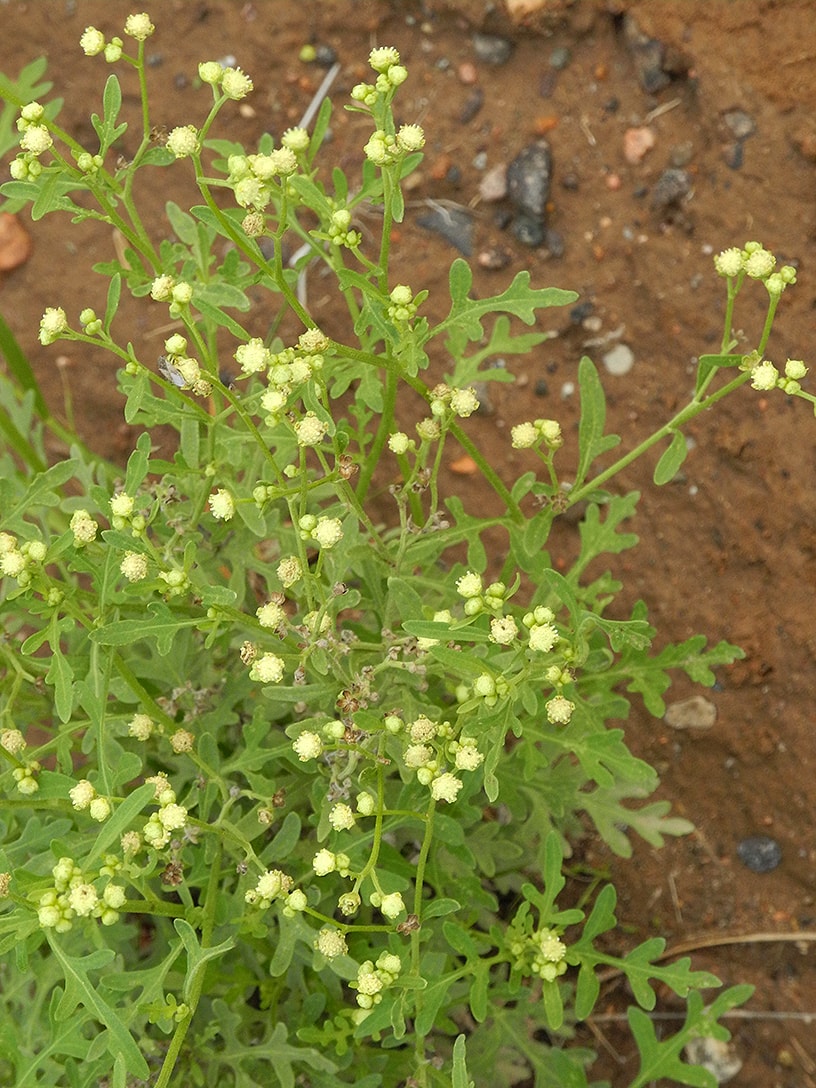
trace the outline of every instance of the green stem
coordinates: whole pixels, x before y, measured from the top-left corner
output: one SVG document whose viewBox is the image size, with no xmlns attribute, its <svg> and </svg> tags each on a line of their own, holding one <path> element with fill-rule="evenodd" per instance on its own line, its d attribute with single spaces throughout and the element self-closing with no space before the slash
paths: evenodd
<svg viewBox="0 0 816 1088">
<path fill-rule="evenodd" d="M 649 449 L 664 438 L 680 429 L 687 423 L 712 405 L 750 380 L 750 371 L 742 374 L 702 401 L 693 400 L 657 431 L 590 481 L 574 491 L 568 493 L 567 508 L 588 497 L 606 482 L 638 458 Z"/>
<path fill-rule="evenodd" d="M 389 368 L 386 377 L 383 409 L 373 443 L 365 458 L 356 490 L 357 501 L 363 505 L 369 489 L 373 475 L 390 433 L 393 428 L 397 394 L 398 380 L 396 369 Z"/>
<path fill-rule="evenodd" d="M 193 983 L 188 1004 L 190 1011 L 188 1016 L 176 1027 L 154 1088 L 168 1088 L 183 1044 L 202 994 L 207 970 L 205 966 L 197 974 Z M 201 948 L 206 948 L 211 945 L 218 899 L 218 888 L 221 875 L 221 848 L 219 844 L 212 862 L 204 901 L 205 905 L 201 933 Z"/>
</svg>

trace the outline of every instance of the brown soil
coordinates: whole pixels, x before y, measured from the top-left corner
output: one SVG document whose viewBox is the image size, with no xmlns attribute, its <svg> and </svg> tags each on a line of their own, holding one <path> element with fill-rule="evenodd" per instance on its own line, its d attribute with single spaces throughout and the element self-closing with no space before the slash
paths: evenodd
<svg viewBox="0 0 816 1088">
<path fill-rule="evenodd" d="M 574 446 L 578 398 L 561 396 L 584 350 L 598 358 L 607 348 L 585 347 L 585 341 L 616 332 L 634 350 L 635 366 L 625 377 L 605 376 L 611 428 L 627 448 L 656 429 L 689 392 L 694 355 L 718 348 L 724 296 L 709 254 L 755 237 L 785 260 L 798 262 L 799 284 L 783 297 L 770 357 L 806 356 L 812 348 L 816 291 L 811 250 L 816 222 L 816 75 L 812 5 L 808 0 L 556 1 L 518 34 L 510 61 L 496 68 L 474 57 L 472 27 L 507 32 L 508 24 L 480 0 L 248 2 L 177 0 L 154 6 L 158 31 L 150 46 L 157 123 L 169 126 L 202 119 L 207 102 L 191 83 L 198 61 L 232 52 L 256 82 L 251 111 L 235 109 L 231 135 L 253 146 L 261 132 L 296 125 L 324 73 L 297 60 L 301 45 L 312 40 L 334 47 L 343 66 L 332 93 L 338 105 L 363 73 L 371 44 L 396 44 L 411 71 L 401 107 L 405 119 L 424 123 L 428 151 L 396 249 L 402 281 L 429 289 L 441 317 L 452 248 L 414 224 L 429 198 L 476 206 L 476 252 L 500 245 L 511 259 L 502 271 L 473 270 L 478 293 L 498 293 L 519 269 L 530 269 L 533 285 L 572 288 L 594 304 L 601 328 L 587 332 L 558 310 L 544 323 L 561 334 L 525 358 L 508 360 L 518 382 L 492 392 L 494 412 L 475 423 L 479 439 L 509 480 L 523 463 L 507 442 L 509 425 L 534 416 L 559 417 Z M 621 947 L 648 935 L 663 934 L 670 945 L 742 934 L 745 943 L 705 947 L 692 955 L 695 967 L 757 986 L 748 1018 L 730 1022 L 744 1066 L 734 1083 L 744 1088 L 816 1085 L 814 1027 L 793 1015 L 816 1011 L 813 946 L 800 942 L 755 943 L 754 934 L 816 931 L 813 714 L 816 644 L 812 624 L 816 553 L 814 421 L 805 404 L 745 389 L 721 411 L 698 420 L 690 430 L 696 442 L 679 480 L 657 491 L 648 458 L 623 474 L 619 488 L 640 490 L 639 548 L 616 558 L 613 568 L 626 584 L 626 604 L 642 596 L 663 640 L 679 641 L 699 632 L 742 645 L 747 658 L 722 674 L 713 695 L 719 717 L 711 731 L 680 734 L 637 707 L 626 727 L 632 748 L 661 770 L 663 796 L 698 826 L 697 834 L 656 851 L 636 842 L 634 862 L 618 861 L 601 846 L 588 846 L 588 860 L 611 869 L 620 892 Z M 103 310 L 105 285 L 89 268 L 113 254 L 110 232 L 53 217 L 30 226 L 35 248 L 28 264 L 0 279 L 0 307 L 33 361 L 51 402 L 62 410 L 64 385 L 70 389 L 79 430 L 94 448 L 122 461 L 135 436 L 122 422 L 112 359 L 39 347 L 36 327 L 46 305 L 62 305 L 74 318 L 85 305 Z M 45 51 L 57 93 L 67 98 L 60 122 L 79 139 L 92 142 L 87 112 L 98 107 L 107 68 L 101 58 L 85 59 L 75 43 L 87 23 L 117 34 L 133 5 L 116 0 L 12 2 L 3 5 L 0 69 L 13 76 L 26 61 Z M 473 159 L 485 151 L 488 166 L 507 161 L 545 129 L 556 159 L 550 224 L 565 240 L 563 258 L 523 246 L 496 225 L 494 207 L 475 202 L 481 173 Z M 620 24 L 624 10 L 665 47 L 673 82 L 651 96 L 640 87 Z M 635 1074 L 633 1047 L 612 1021 L 598 1022 L 580 1038 L 602 1053 L 594 1074 L 625 1085 Z M 649 194 L 661 172 L 679 156 L 686 158 L 694 190 L 673 213 L 652 211 Z M 735 853 L 739 840 L 757 833 L 772 835 L 784 850 L 781 866 L 763 875 L 746 870 Z M 120 337 L 158 355 L 163 330 L 150 327 L 147 308 L 128 299 L 117 322 Z M 330 155 L 354 170 L 365 124 L 338 108 Z M 657 143 L 637 166 L 623 156 L 624 133 L 650 116 Z M 310 285 L 312 311 L 328 333 L 344 334 L 338 303 L 317 282 Z M 750 343 L 758 336 L 766 300 L 758 287 L 736 313 Z M 169 188 L 152 193 L 152 229 L 165 232 L 164 201 L 191 198 L 182 179 Z M 737 154 L 724 114 L 745 110 L 757 126 Z M 484 105 L 470 121 L 460 119 L 473 87 L 461 80 L 461 64 L 473 63 Z M 568 561 L 575 548 L 575 530 L 561 525 L 551 541 L 556 562 Z M 446 485 L 472 504 L 482 497 L 472 477 L 451 473 Z M 549 57 L 560 46 L 570 50 L 567 66 L 555 74 Z M 626 994 L 609 989 L 608 1012 L 625 1008 Z M 685 698 L 695 689 L 680 681 L 670 698 Z M 254 320 L 261 335 L 270 315 L 258 311 Z M 126 104 L 137 101 L 125 73 Z"/>
</svg>

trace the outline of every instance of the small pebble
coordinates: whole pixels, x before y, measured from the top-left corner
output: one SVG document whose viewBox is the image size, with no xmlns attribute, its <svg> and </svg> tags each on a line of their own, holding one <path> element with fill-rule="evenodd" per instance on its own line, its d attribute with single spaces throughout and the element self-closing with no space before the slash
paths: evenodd
<svg viewBox="0 0 816 1088">
<path fill-rule="evenodd" d="M 760 873 L 770 872 L 778 866 L 782 859 L 782 851 L 780 845 L 769 836 L 759 835 L 749 837 L 741 841 L 737 847 L 737 855 L 744 865 L 753 872 Z"/>
<path fill-rule="evenodd" d="M 540 97 L 546 99 L 552 96 L 556 87 L 558 79 L 558 74 L 556 70 L 549 70 L 542 75 L 539 81 L 538 90 Z"/>
<path fill-rule="evenodd" d="M 469 94 L 460 111 L 458 120 L 462 124 L 466 124 L 473 120 L 482 108 L 484 100 L 484 94 L 481 88 L 477 87 Z"/>
<path fill-rule="evenodd" d="M 512 232 L 519 242 L 532 248 L 540 247 L 545 241 L 546 233 L 543 221 L 527 214 L 521 213 L 514 218 L 511 227 Z"/>
<path fill-rule="evenodd" d="M 575 191 L 579 190 L 580 180 L 577 174 L 573 172 L 569 172 L 564 174 L 561 180 L 561 187 L 568 191 Z"/>
<path fill-rule="evenodd" d="M 552 168 L 552 156 L 548 143 L 543 140 L 539 140 L 520 151 L 508 166 L 507 173 L 508 195 L 519 212 L 535 219 L 543 220 L 550 192 Z"/>
<path fill-rule="evenodd" d="M 743 140 L 754 134 L 756 130 L 755 122 L 749 114 L 743 110 L 739 109 L 735 109 L 724 112 L 723 116 L 723 121 L 737 141 L 738 140 Z"/>
<path fill-rule="evenodd" d="M 507 193 L 507 166 L 502 162 L 492 167 L 484 174 L 480 181 L 478 190 L 481 200 L 488 203 L 494 203 L 503 199 Z"/>
<path fill-rule="evenodd" d="M 605 186 L 611 191 L 616 191 L 620 190 L 622 183 L 620 176 L 614 172 L 610 172 L 605 177 Z"/>
<path fill-rule="evenodd" d="M 464 85 L 472 85 L 476 83 L 478 78 L 477 67 L 471 62 L 467 61 L 460 64 L 457 69 L 457 76 L 460 82 Z"/>
<path fill-rule="evenodd" d="M 604 366 L 609 373 L 615 376 L 622 376 L 628 373 L 632 368 L 634 364 L 634 354 L 631 349 L 626 344 L 620 343 L 611 349 L 602 356 L 602 361 Z"/>
<path fill-rule="evenodd" d="M 567 399 L 575 394 L 575 383 L 571 381 L 567 381 L 562 384 L 561 389 L 561 395 L 562 399 Z"/>
<path fill-rule="evenodd" d="M 534 395 L 538 397 L 547 397 L 549 394 L 549 385 L 545 379 L 538 379 L 534 386 Z"/>
<path fill-rule="evenodd" d="M 552 228 L 545 228 L 544 245 L 550 255 L 554 258 L 562 258 L 565 252 L 565 241 L 563 235 L 558 231 Z"/>
<path fill-rule="evenodd" d="M 513 44 L 510 40 L 497 35 L 486 34 L 477 32 L 472 37 L 474 51 L 478 59 L 486 63 L 498 66 L 505 64 L 513 53 Z"/>
<path fill-rule="evenodd" d="M 594 301 L 587 299 L 573 306 L 569 312 L 569 318 L 572 324 L 579 326 L 589 318 L 594 313 Z"/>
<path fill-rule="evenodd" d="M 672 728 L 678 730 L 706 730 L 712 728 L 716 720 L 717 713 L 715 704 L 701 695 L 697 695 L 687 699 L 673 703 L 668 706 L 663 720 Z"/>
<path fill-rule="evenodd" d="M 690 1064 L 701 1066 L 713 1074 L 717 1084 L 724 1084 L 731 1080 L 741 1069 L 743 1064 L 741 1059 L 737 1055 L 732 1043 L 705 1036 L 690 1040 L 684 1047 L 684 1056 Z"/>
<path fill-rule="evenodd" d="M 688 165 L 693 156 L 694 149 L 691 141 L 686 141 L 671 147 L 669 155 L 670 166 L 678 168 L 682 168 Z"/>
<path fill-rule="evenodd" d="M 488 156 L 486 151 L 483 150 L 476 153 L 472 161 L 473 168 L 482 172 L 487 167 Z"/>
<path fill-rule="evenodd" d="M 30 237 L 15 215 L 4 212 L 0 214 L 0 271 L 10 271 L 25 263 L 30 256 L 32 245 Z"/>
<path fill-rule="evenodd" d="M 335 49 L 327 44 L 324 43 L 315 45 L 315 62 L 319 67 L 330 68 L 337 60 L 337 54 Z"/>
<path fill-rule="evenodd" d="M 633 166 L 640 163 L 648 152 L 656 145 L 656 135 L 653 129 L 647 126 L 626 129 L 623 139 L 623 152 L 626 162 Z"/>
<path fill-rule="evenodd" d="M 466 257 L 471 257 L 473 249 L 473 223 L 472 216 L 465 210 L 458 208 L 449 208 L 438 204 L 430 213 L 416 218 L 417 225 L 424 229 L 440 235 Z"/>
<path fill-rule="evenodd" d="M 558 47 L 551 52 L 549 60 L 550 67 L 558 71 L 565 69 L 571 61 L 571 55 L 569 50 L 565 47 Z"/>
<path fill-rule="evenodd" d="M 737 140 L 736 142 L 725 149 L 723 153 L 723 160 L 728 167 L 733 170 L 738 170 L 743 166 L 744 160 L 744 145 L 742 140 Z"/>
<path fill-rule="evenodd" d="M 692 187 L 692 182 L 690 174 L 682 169 L 671 168 L 663 171 L 653 189 L 651 203 L 654 209 L 661 210 L 677 204 L 689 193 Z"/>
<path fill-rule="evenodd" d="M 482 250 L 477 256 L 477 263 L 484 269 L 493 271 L 505 268 L 510 262 L 512 258 L 509 251 L 501 247 L 492 247 Z"/>
</svg>

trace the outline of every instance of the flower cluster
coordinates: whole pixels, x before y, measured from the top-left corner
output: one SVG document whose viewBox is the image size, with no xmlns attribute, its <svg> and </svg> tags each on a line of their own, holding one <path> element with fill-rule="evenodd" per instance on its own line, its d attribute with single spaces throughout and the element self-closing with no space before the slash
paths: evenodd
<svg viewBox="0 0 816 1088">
<path fill-rule="evenodd" d="M 391 99 L 396 89 L 407 79 L 407 70 L 400 62 L 399 52 L 394 47 L 380 47 L 372 50 L 369 56 L 369 64 L 377 75 L 374 84 L 362 82 L 352 87 L 351 98 L 361 105 L 374 109 Z"/>
<path fill-rule="evenodd" d="M 560 448 L 563 444 L 563 438 L 560 425 L 557 421 L 544 419 L 537 419 L 531 422 L 524 422 L 511 428 L 511 439 L 512 447 L 516 449 L 534 448 L 543 443 L 549 450 L 554 451 Z"/>
<path fill-rule="evenodd" d="M 96 789 L 88 779 L 81 779 L 69 792 L 69 797 L 75 809 L 81 811 L 87 810 L 91 817 L 98 822 L 103 822 L 111 815 L 111 806 L 109 801 L 106 797 L 98 795 Z"/>
<path fill-rule="evenodd" d="M 754 389 L 762 391 L 769 391 L 775 388 L 779 388 L 789 395 L 797 394 L 801 388 L 801 380 L 808 374 L 808 369 L 803 361 L 788 359 L 785 364 L 784 375 L 780 375 L 779 370 L 771 361 L 764 360 L 750 367 L 751 379 L 751 384 Z"/>
<path fill-rule="evenodd" d="M 451 415 L 461 418 L 467 418 L 479 409 L 479 402 L 475 390 L 471 387 L 463 389 L 451 388 L 443 384 L 438 384 L 431 392 L 430 408 L 432 416 L 445 419 Z"/>
<path fill-rule="evenodd" d="M 369 960 L 365 961 L 359 966 L 356 979 L 349 982 L 349 986 L 357 991 L 357 1003 L 361 1010 L 370 1010 L 381 1001 L 383 992 L 397 980 L 402 969 L 402 961 L 398 955 L 384 951 L 377 959 L 376 964 Z"/>
<path fill-rule="evenodd" d="M 485 611 L 501 614 L 510 593 L 505 583 L 497 581 L 484 587 L 481 575 L 472 571 L 468 571 L 456 581 L 456 590 L 460 597 L 464 598 L 464 611 L 466 616 L 475 616 Z"/>
<path fill-rule="evenodd" d="M 249 904 L 266 910 L 277 899 L 282 899 L 292 891 L 294 882 L 290 876 L 279 869 L 266 870 L 258 879 L 255 888 L 248 890 L 245 894 L 245 901 Z"/>
<path fill-rule="evenodd" d="M 298 520 L 299 533 L 302 540 L 316 542 L 322 549 L 332 549 L 343 537 L 342 523 L 340 519 L 326 516 L 305 515 Z"/>
<path fill-rule="evenodd" d="M 35 101 L 22 107 L 20 115 L 16 123 L 17 129 L 20 134 L 20 143 L 21 151 L 10 165 L 10 175 L 15 180 L 34 180 L 43 172 L 39 157 L 53 146 L 53 139 L 46 123 L 44 107 Z"/>
<path fill-rule="evenodd" d="M 714 258 L 715 269 L 720 276 L 739 282 L 746 276 L 763 281 L 771 297 L 779 297 L 787 286 L 796 283 L 796 269 L 788 264 L 775 271 L 776 257 L 758 242 L 750 240 L 742 249 L 732 247 L 717 254 Z"/>
<path fill-rule="evenodd" d="M 160 369 L 172 384 L 183 390 L 191 390 L 196 396 L 209 396 L 212 392 L 212 383 L 203 376 L 199 362 L 187 354 L 188 344 L 187 339 L 177 332 L 166 340 L 164 346 L 165 352 L 160 361 Z M 182 309 L 187 307 L 192 298 L 192 287 L 185 283 L 177 283 L 168 276 L 162 276 L 154 280 L 151 289 L 151 297 L 159 301 L 170 301 L 170 316 L 178 316 Z"/>
<path fill-rule="evenodd" d="M 390 733 L 402 733 L 406 742 L 403 758 L 406 769 L 416 775 L 417 781 L 429 788 L 433 801 L 442 801 L 449 804 L 454 803 L 464 784 L 456 772 L 473 772 L 484 762 L 484 755 L 478 751 L 476 738 L 463 735 L 457 737 L 451 723 L 447 721 L 436 723 L 423 714 L 406 724 L 396 715 L 389 715 L 384 724 Z"/>
<path fill-rule="evenodd" d="M 270 204 L 279 188 L 280 182 L 296 172 L 298 167 L 298 156 L 291 147 L 283 146 L 267 153 L 246 155 L 236 154 L 229 156 L 227 163 L 228 167 L 228 175 L 226 183 L 233 191 L 236 203 L 241 207 L 260 212 Z"/>
<path fill-rule="evenodd" d="M 223 66 L 219 61 L 207 61 L 199 64 L 198 71 L 201 81 L 212 86 L 214 94 L 219 87 L 224 96 L 232 100 L 241 100 L 253 91 L 253 83 L 250 77 L 238 67 Z"/>
<path fill-rule="evenodd" d="M 34 540 L 20 542 L 13 534 L 6 532 L 0 532 L 0 574 L 16 579 L 19 586 L 24 589 L 31 583 L 32 571 L 41 567 L 46 558 L 47 547 L 43 542 Z"/>
<path fill-rule="evenodd" d="M 154 784 L 156 800 L 160 809 L 148 818 L 142 833 L 147 844 L 157 851 L 163 848 L 170 842 L 172 832 L 183 830 L 187 823 L 187 808 L 177 803 L 176 795 L 164 774 L 158 774 L 145 780 Z"/>
<path fill-rule="evenodd" d="M 69 857 L 62 857 L 52 869 L 53 887 L 40 895 L 38 902 L 38 920 L 41 928 L 64 932 L 71 930 L 74 917 L 96 917 L 106 926 L 114 924 L 119 918 L 119 912 L 126 900 L 125 888 L 108 880 L 100 890 L 99 885 L 105 880 L 102 871 L 94 877 L 88 877 Z"/>
</svg>

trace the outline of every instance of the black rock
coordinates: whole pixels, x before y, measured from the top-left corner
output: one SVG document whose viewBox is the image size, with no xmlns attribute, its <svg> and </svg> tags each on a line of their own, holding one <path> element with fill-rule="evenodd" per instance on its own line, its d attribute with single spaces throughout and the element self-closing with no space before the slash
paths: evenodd
<svg viewBox="0 0 816 1088">
<path fill-rule="evenodd" d="M 651 203 L 653 208 L 658 210 L 665 209 L 678 204 L 689 192 L 692 187 L 691 175 L 686 171 L 675 168 L 670 168 L 662 172 L 653 189 Z"/>
<path fill-rule="evenodd" d="M 778 866 L 782 859 L 782 851 L 780 846 L 772 837 L 761 835 L 749 837 L 741 841 L 737 847 L 737 855 L 744 865 L 753 872 L 760 873 L 770 872 Z"/>
<path fill-rule="evenodd" d="M 558 258 L 563 257 L 565 250 L 565 241 L 563 235 L 558 231 L 552 228 L 545 228 L 544 244 L 551 257 Z"/>
<path fill-rule="evenodd" d="M 321 67 L 330 68 L 337 60 L 337 54 L 335 49 L 331 46 L 327 44 L 317 44 L 315 47 L 315 61 L 317 65 Z"/>
<path fill-rule="evenodd" d="M 512 223 L 511 229 L 514 236 L 523 244 L 533 248 L 541 246 L 545 239 L 547 233 L 542 220 L 522 213 L 516 216 Z"/>
<path fill-rule="evenodd" d="M 543 220 L 546 213 L 546 206 L 550 195 L 552 168 L 552 156 L 548 143 L 542 139 L 520 151 L 508 166 L 507 175 L 508 196 L 520 213 L 537 220 Z"/>
<path fill-rule="evenodd" d="M 481 88 L 475 88 L 469 95 L 462 107 L 459 114 L 459 122 L 463 124 L 467 124 L 478 114 L 482 107 L 484 99 L 484 94 Z"/>
<path fill-rule="evenodd" d="M 465 210 L 458 208 L 449 208 L 442 205 L 435 205 L 430 213 L 416 218 L 417 225 L 426 230 L 439 234 L 467 258 L 471 257 L 473 250 L 473 235 L 474 229 L 472 216 Z"/>
<path fill-rule="evenodd" d="M 538 397 L 545 397 L 549 395 L 549 386 L 545 379 L 540 379 L 536 381 L 534 388 L 534 394 Z"/>
<path fill-rule="evenodd" d="M 653 94 L 670 83 L 671 78 L 664 68 L 664 46 L 658 40 L 650 38 L 642 32 L 633 16 L 627 14 L 624 18 L 624 35 L 632 56 L 638 80 L 643 90 L 649 94 Z"/>
<path fill-rule="evenodd" d="M 587 299 L 579 303 L 570 309 L 569 314 L 570 322 L 574 325 L 579 326 L 594 312 L 595 306 L 592 300 Z"/>
<path fill-rule="evenodd" d="M 502 65 L 508 61 L 513 51 L 513 42 L 500 36 L 475 32 L 472 38 L 474 51 L 478 59 L 486 63 L 496 66 Z"/>
</svg>

